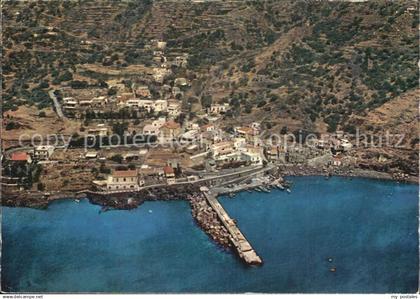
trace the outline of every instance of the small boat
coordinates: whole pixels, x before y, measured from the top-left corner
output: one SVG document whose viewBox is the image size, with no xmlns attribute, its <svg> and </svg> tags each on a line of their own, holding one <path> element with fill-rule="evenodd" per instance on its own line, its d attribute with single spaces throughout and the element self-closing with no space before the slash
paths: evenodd
<svg viewBox="0 0 420 299">
<path fill-rule="evenodd" d="M 98 214 L 100 214 L 109 210 L 109 207 L 105 207 L 105 206 L 101 208 L 98 212 Z"/>
<path fill-rule="evenodd" d="M 285 190 L 289 193 L 291 193 L 291 190 L 288 188 Z"/>
<path fill-rule="evenodd" d="M 248 189 L 246 191 L 250 193 L 252 193 L 252 190 Z"/>
<path fill-rule="evenodd" d="M 336 267 L 332 267 L 331 269 L 330 267 L 330 272 L 336 272 Z"/>
<path fill-rule="evenodd" d="M 328 257 L 327 260 L 328 262 L 332 262 L 333 260 L 333 258 L 332 257 Z"/>
<path fill-rule="evenodd" d="M 270 193 L 271 191 L 268 189 L 264 187 L 260 187 L 262 191 L 266 193 Z"/>
<path fill-rule="evenodd" d="M 152 213 L 153 211 L 152 210 L 148 210 L 148 213 Z"/>
<path fill-rule="evenodd" d="M 261 187 L 257 187 L 253 189 L 258 192 L 262 192 L 263 191 L 259 188 Z"/>
<path fill-rule="evenodd" d="M 73 200 L 77 203 L 79 203 L 81 201 L 78 199 Z"/>
</svg>

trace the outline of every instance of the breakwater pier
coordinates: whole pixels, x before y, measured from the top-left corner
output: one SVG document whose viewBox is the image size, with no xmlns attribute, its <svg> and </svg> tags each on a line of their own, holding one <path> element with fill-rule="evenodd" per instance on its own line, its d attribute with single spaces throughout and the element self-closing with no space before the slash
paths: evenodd
<svg viewBox="0 0 420 299">
<path fill-rule="evenodd" d="M 230 217 L 216 198 L 216 194 L 214 194 L 210 191 L 204 191 L 203 193 L 208 203 L 217 215 L 219 220 L 223 225 L 226 230 L 229 234 L 229 239 L 233 247 L 236 251 L 241 259 L 247 264 L 252 265 L 262 265 L 262 259 L 258 256 L 256 252 L 248 241 L 239 229 L 234 220 L 230 218 Z"/>
</svg>

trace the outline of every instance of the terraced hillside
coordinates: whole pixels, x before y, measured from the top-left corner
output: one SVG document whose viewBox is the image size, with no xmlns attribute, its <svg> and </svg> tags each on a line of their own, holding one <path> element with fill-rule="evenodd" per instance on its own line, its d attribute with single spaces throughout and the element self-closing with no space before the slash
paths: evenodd
<svg viewBox="0 0 420 299">
<path fill-rule="evenodd" d="M 183 53 L 189 53 L 188 71 L 182 74 L 191 78 L 193 87 L 186 95 L 188 101 L 195 103 L 204 97 L 213 102 L 229 102 L 230 109 L 225 116 L 226 125 L 259 119 L 267 129 L 276 130 L 286 126 L 291 130 L 298 128 L 319 132 L 342 130 L 354 132 L 359 120 L 383 109 L 391 111 L 400 104 L 397 98 L 409 92 L 417 94 L 418 74 L 418 7 L 415 1 L 373 1 L 358 3 L 344 2 L 300 1 L 110 1 L 66 1 L 32 2 L 8 1 L 3 3 L 3 89 L 4 111 L 26 103 L 34 104 L 41 108 L 51 104 L 46 93 L 50 87 L 59 88 L 76 79 L 86 79 L 90 86 L 100 86 L 105 78 L 85 71 L 84 64 L 122 68 L 132 65 L 150 65 L 152 53 L 144 45 L 153 38 L 168 41 L 168 57 Z M 393 113 L 384 115 L 385 120 L 364 128 L 370 131 L 388 125 Z M 406 105 L 407 113 L 416 113 L 416 105 Z M 406 143 L 415 146 L 414 136 Z"/>
</svg>

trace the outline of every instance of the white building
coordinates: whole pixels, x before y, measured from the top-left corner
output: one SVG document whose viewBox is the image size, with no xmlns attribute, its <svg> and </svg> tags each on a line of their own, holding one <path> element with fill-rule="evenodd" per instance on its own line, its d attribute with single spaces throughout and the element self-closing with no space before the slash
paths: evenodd
<svg viewBox="0 0 420 299">
<path fill-rule="evenodd" d="M 74 98 L 70 97 L 65 97 L 67 98 L 63 98 L 63 109 L 68 111 L 77 109 L 78 103 Z"/>
<path fill-rule="evenodd" d="M 175 118 L 176 117 L 181 113 L 181 104 L 179 101 L 171 100 L 173 101 L 168 101 L 168 105 L 167 110 L 168 116 Z"/>
<path fill-rule="evenodd" d="M 168 107 L 168 103 L 167 100 L 156 100 L 153 104 L 153 108 L 155 112 L 166 112 Z"/>
<path fill-rule="evenodd" d="M 49 160 L 49 159 L 52 155 L 55 149 L 55 147 L 51 145 L 41 145 L 43 146 L 39 146 L 35 147 L 34 152 L 34 159 L 39 160 Z"/>
<path fill-rule="evenodd" d="M 190 144 L 194 143 L 199 140 L 200 136 L 200 134 L 198 130 L 190 130 L 181 135 L 180 139 L 182 144 Z"/>
<path fill-rule="evenodd" d="M 138 190 L 140 186 L 144 185 L 144 181 L 139 179 L 139 176 L 137 170 L 114 170 L 113 173 L 108 176 L 106 182 L 106 190 Z"/>
<path fill-rule="evenodd" d="M 143 129 L 143 134 L 146 135 L 154 135 L 158 136 L 160 131 L 159 128 L 161 128 L 152 124 L 148 125 L 145 125 Z"/>
<path fill-rule="evenodd" d="M 229 108 L 229 104 L 227 103 L 223 103 L 225 104 L 212 104 L 208 109 L 208 113 L 213 114 L 218 114 L 225 113 Z"/>
</svg>

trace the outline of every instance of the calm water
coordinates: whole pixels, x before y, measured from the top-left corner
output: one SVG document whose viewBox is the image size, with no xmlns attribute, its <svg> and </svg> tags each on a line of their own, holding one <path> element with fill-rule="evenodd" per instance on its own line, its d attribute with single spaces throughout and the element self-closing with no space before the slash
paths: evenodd
<svg viewBox="0 0 420 299">
<path fill-rule="evenodd" d="M 194 224 L 187 202 L 147 202 L 139 208 L 131 211 L 111 211 L 99 214 L 100 207 L 92 205 L 87 202 L 60 201 L 51 205 L 47 211 L 24 208 L 3 208 L 3 224 L 2 289 L 10 291 L 43 292 L 293 292 L 416 292 L 418 282 L 418 189 L 416 185 L 400 185 L 396 183 L 362 179 L 333 178 L 327 181 L 319 177 L 292 178 L 294 184 L 292 194 L 275 190 L 269 194 L 244 192 L 232 199 L 222 197 L 221 202 L 232 217 L 236 218 L 241 229 L 266 263 L 260 268 L 245 267 L 235 256 L 220 249 Z M 328 271 L 332 267 L 336 267 L 336 273 Z M 327 261 L 327 257 L 333 257 L 332 264 Z"/>
</svg>

